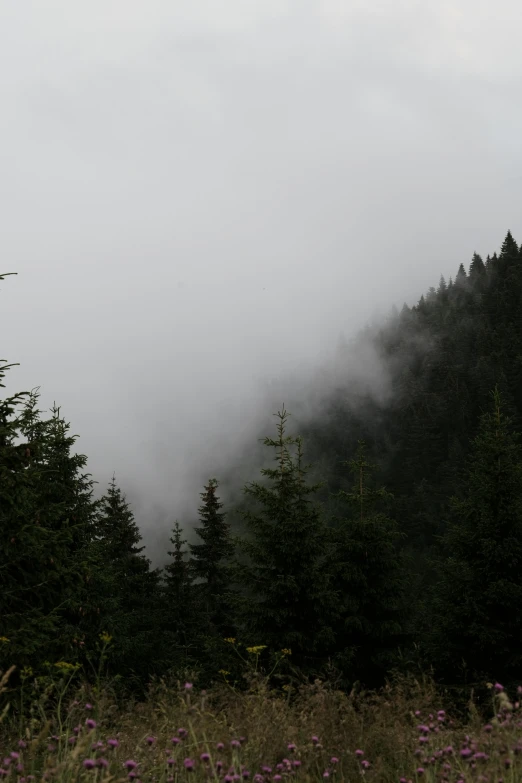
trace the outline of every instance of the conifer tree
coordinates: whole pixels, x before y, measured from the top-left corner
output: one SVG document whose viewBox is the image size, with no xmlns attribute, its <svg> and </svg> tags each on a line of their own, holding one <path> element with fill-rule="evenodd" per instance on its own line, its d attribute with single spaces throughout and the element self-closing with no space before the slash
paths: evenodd
<svg viewBox="0 0 522 783">
<path fill-rule="evenodd" d="M 406 642 L 406 592 L 409 584 L 407 559 L 398 548 L 399 542 L 405 538 L 385 511 L 393 496 L 383 488 L 373 490 L 370 481 L 375 466 L 368 460 L 366 444 L 359 442 L 355 457 L 347 463 L 356 482 L 350 492 L 341 490 L 338 494 L 349 514 L 339 520 L 331 535 L 334 544 L 335 562 L 335 583 L 340 593 L 339 600 L 340 617 L 337 628 L 336 660 L 346 678 L 363 680 L 367 685 L 372 685 L 386 673 L 400 644 Z"/>
<path fill-rule="evenodd" d="M 326 528 L 315 505 L 309 498 L 318 490 L 318 485 L 307 485 L 305 479 L 309 466 L 303 466 L 301 440 L 286 435 L 288 413 L 284 408 L 278 414 L 277 439 L 265 438 L 263 443 L 276 451 L 277 468 L 264 468 L 261 472 L 268 482 L 250 482 L 243 491 L 254 503 L 254 510 L 243 510 L 242 515 L 247 527 L 247 535 L 237 541 L 239 557 L 234 568 L 235 582 L 241 591 L 236 599 L 240 634 L 251 644 L 267 645 L 273 649 L 290 648 L 293 662 L 305 667 L 317 666 L 333 640 L 332 627 L 336 596 L 327 567 Z M 297 460 L 292 454 L 297 446 Z"/>
<path fill-rule="evenodd" d="M 170 651 L 169 660 L 170 667 L 187 665 L 189 660 L 194 660 L 197 656 L 197 647 L 201 629 L 201 625 L 192 579 L 191 566 L 185 546 L 187 542 L 182 536 L 182 528 L 176 519 L 170 540 L 173 545 L 173 550 L 167 553 L 172 559 L 163 569 L 165 607 L 164 612 L 166 635 Z"/>
<path fill-rule="evenodd" d="M 151 569 L 149 560 L 143 553 L 142 539 L 131 508 L 113 476 L 106 493 L 101 500 L 96 526 L 97 551 L 102 553 L 105 573 L 104 578 L 111 581 L 110 604 L 103 616 L 104 627 L 114 638 L 114 650 L 112 654 L 112 670 L 128 677 L 132 673 L 140 683 L 146 681 L 148 677 L 160 663 L 158 652 L 158 640 L 160 633 L 160 572 Z"/>
<path fill-rule="evenodd" d="M 226 627 L 228 614 L 226 598 L 229 578 L 227 566 L 234 550 L 225 513 L 221 511 L 223 506 L 216 494 L 218 483 L 216 479 L 211 478 L 201 494 L 202 504 L 199 509 L 201 526 L 195 528 L 195 532 L 202 542 L 189 545 L 191 557 L 190 566 L 193 580 L 202 580 L 194 586 L 210 632 L 228 635 L 232 632 L 230 628 Z"/>
<path fill-rule="evenodd" d="M 519 435 L 513 431 L 510 419 L 504 413 L 500 392 L 496 388 L 493 393 L 493 409 L 482 416 L 478 434 L 473 442 L 461 498 L 453 498 L 447 531 L 442 540 L 443 554 L 440 563 L 440 582 L 434 594 L 434 633 L 432 639 L 432 652 L 435 664 L 442 671 L 454 676 L 463 663 L 471 676 L 506 677 L 518 676 L 522 659 L 520 644 L 522 637 L 522 617 L 519 610 L 522 605 L 522 448 Z"/>
</svg>

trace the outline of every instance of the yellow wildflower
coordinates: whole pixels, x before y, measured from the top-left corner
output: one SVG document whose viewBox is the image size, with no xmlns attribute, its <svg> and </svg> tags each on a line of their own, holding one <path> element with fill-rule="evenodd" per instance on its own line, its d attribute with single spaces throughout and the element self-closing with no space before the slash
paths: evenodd
<svg viewBox="0 0 522 783">
<path fill-rule="evenodd" d="M 8 638 L 4 636 L 0 636 L 0 642 L 5 643 L 9 643 L 9 639 Z"/>
<path fill-rule="evenodd" d="M 230 675 L 230 672 L 224 669 L 220 669 L 219 672 L 220 673 L 224 676 Z"/>
<path fill-rule="evenodd" d="M 231 644 L 235 644 L 236 640 L 237 639 L 232 637 L 228 637 L 224 639 L 224 641 Z"/>
<path fill-rule="evenodd" d="M 266 649 L 266 645 L 258 645 L 260 646 L 247 647 L 247 652 L 251 654 L 258 655 L 262 650 Z"/>
<path fill-rule="evenodd" d="M 100 639 L 105 643 L 110 643 L 112 639 L 112 636 L 107 633 L 109 632 L 103 631 L 99 636 Z"/>
<path fill-rule="evenodd" d="M 284 648 L 281 650 L 281 654 L 284 655 L 291 655 L 291 649 L 288 648 Z"/>
</svg>

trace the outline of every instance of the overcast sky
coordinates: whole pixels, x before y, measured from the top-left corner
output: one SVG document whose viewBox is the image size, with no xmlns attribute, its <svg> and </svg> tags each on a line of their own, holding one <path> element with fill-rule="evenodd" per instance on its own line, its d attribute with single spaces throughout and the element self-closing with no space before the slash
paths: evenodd
<svg viewBox="0 0 522 783">
<path fill-rule="evenodd" d="M 473 252 L 494 253 L 509 228 L 522 241 L 522 47 L 522 4 L 514 0 L 436 0 L 75 0 L 0 0 L 0 271 L 19 273 L 2 284 L 0 294 L 1 358 L 22 363 L 11 373 L 9 390 L 41 386 L 43 409 L 58 401 L 96 478 L 104 485 L 115 470 L 124 491 L 133 499 L 146 538 L 158 541 L 176 516 L 183 522 L 199 502 L 200 485 L 211 463 L 215 474 L 252 435 L 265 403 L 264 383 L 285 373 L 285 367 L 317 366 L 342 333 L 349 337 L 377 312 L 414 301 L 443 274 L 454 275 L 461 261 L 468 265 Z"/>
</svg>

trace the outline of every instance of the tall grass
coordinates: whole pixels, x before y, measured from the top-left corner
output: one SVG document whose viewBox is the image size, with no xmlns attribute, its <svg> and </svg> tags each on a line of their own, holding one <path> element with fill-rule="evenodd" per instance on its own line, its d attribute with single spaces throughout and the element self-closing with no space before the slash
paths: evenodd
<svg viewBox="0 0 522 783">
<path fill-rule="evenodd" d="M 346 783 L 362 779 L 368 783 L 418 781 L 515 783 L 522 780 L 522 712 L 520 704 L 498 684 L 491 686 L 491 720 L 485 724 L 471 700 L 466 715 L 457 719 L 432 681 L 401 677 L 377 693 L 342 692 L 321 681 L 286 691 L 270 689 L 267 678 L 251 671 L 247 690 L 239 692 L 223 682 L 207 693 L 184 681 L 163 679 L 150 686 L 147 699 L 119 704 L 109 685 L 99 681 L 93 686 L 80 682 L 75 671 L 63 671 L 52 687 L 40 683 L 33 686 L 17 714 L 7 703 L 0 724 L 0 780 L 27 783 L 43 780 L 64 783 L 71 781 L 138 783 L 148 781 L 160 783 L 211 780 L 228 782 L 250 780 L 259 783 L 329 780 Z M 0 691 L 7 695 L 8 672 L 1 680 Z"/>
</svg>

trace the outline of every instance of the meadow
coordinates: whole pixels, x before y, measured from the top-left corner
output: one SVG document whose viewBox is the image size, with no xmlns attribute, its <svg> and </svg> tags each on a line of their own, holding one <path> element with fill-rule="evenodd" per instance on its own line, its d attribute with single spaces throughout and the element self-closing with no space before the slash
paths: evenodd
<svg viewBox="0 0 522 783">
<path fill-rule="evenodd" d="M 296 687 L 274 688 L 263 674 L 250 669 L 246 687 L 239 689 L 225 680 L 207 691 L 198 689 L 189 679 L 161 678 L 151 684 L 145 699 L 118 699 L 109 682 L 82 683 L 81 673 L 65 663 L 52 677 L 31 679 L 24 673 L 26 688 L 13 693 L 10 702 L 9 679 L 13 670 L 3 673 L 0 690 L 4 705 L 0 725 L 0 778 L 7 783 L 68 782 L 174 783 L 208 781 L 269 783 L 328 780 L 344 783 L 362 780 L 368 783 L 436 783 L 514 783 L 522 778 L 522 687 L 509 694 L 500 683 L 489 683 L 489 704 L 476 705 L 472 695 L 462 709 L 452 709 L 444 693 L 428 678 L 398 677 L 376 693 L 353 690 L 347 693 L 319 680 Z"/>
</svg>

